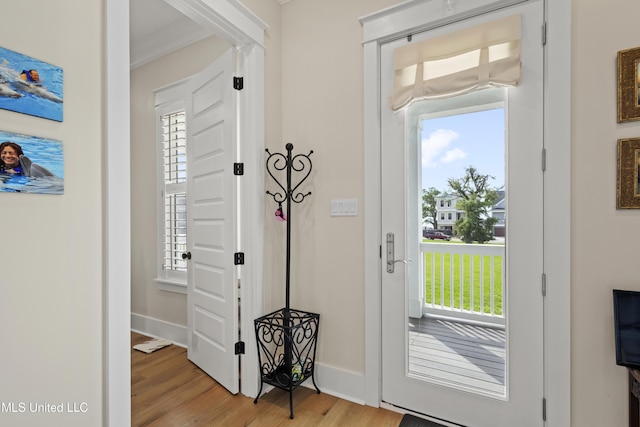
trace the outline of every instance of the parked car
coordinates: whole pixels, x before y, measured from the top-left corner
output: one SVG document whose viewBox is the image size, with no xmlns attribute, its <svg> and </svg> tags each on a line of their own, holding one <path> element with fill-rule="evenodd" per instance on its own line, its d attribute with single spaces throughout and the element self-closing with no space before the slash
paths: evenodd
<svg viewBox="0 0 640 427">
<path fill-rule="evenodd" d="M 448 241 L 451 240 L 451 237 L 442 232 L 433 230 L 423 230 L 423 237 L 432 240 L 444 240 Z"/>
</svg>

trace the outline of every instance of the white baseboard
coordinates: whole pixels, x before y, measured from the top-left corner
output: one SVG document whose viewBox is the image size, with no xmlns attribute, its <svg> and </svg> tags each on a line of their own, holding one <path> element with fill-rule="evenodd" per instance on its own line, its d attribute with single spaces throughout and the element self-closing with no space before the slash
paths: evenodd
<svg viewBox="0 0 640 427">
<path fill-rule="evenodd" d="M 316 363 L 314 376 L 319 389 L 324 393 L 359 404 L 365 405 L 365 378 L 363 374 L 358 374 L 318 363 Z M 163 338 L 171 341 L 178 346 L 187 347 L 187 327 L 142 315 L 131 313 L 131 330 L 153 338 Z M 314 389 L 312 380 L 304 381 L 303 386 Z M 262 393 L 268 390 L 266 383 Z"/>
<path fill-rule="evenodd" d="M 365 379 L 364 375 L 346 371 L 333 367 L 316 363 L 314 375 L 316 383 L 321 392 L 346 400 L 363 405 L 365 404 Z M 313 388 L 313 381 L 304 381 L 303 385 L 309 388 Z"/>
<path fill-rule="evenodd" d="M 142 315 L 131 313 L 131 329 L 136 332 L 155 338 L 163 338 L 171 341 L 175 344 L 182 347 L 187 347 L 187 327 Z"/>
</svg>

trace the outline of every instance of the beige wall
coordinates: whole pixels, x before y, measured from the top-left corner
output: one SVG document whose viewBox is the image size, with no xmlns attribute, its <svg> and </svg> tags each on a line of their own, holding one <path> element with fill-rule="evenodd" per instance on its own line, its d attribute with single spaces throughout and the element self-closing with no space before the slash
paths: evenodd
<svg viewBox="0 0 640 427">
<path fill-rule="evenodd" d="M 613 2 L 600 2 L 589 0 L 573 0 L 572 63 L 572 112 L 572 260 L 572 421 L 574 426 L 624 426 L 626 421 L 626 369 L 615 366 L 612 301 L 611 289 L 616 288 L 640 290 L 640 281 L 636 263 L 639 251 L 636 245 L 640 231 L 640 210 L 616 210 L 616 142 L 618 138 L 640 137 L 640 122 L 616 124 L 616 55 L 618 51 L 640 46 L 637 28 L 637 18 L 640 14 L 640 3 L 635 0 L 621 0 Z M 593 233 L 597 229 L 604 232 Z"/>
<path fill-rule="evenodd" d="M 297 153 L 313 150 L 314 171 L 309 189 L 314 193 L 302 205 L 293 207 L 292 238 L 292 306 L 321 314 L 318 362 L 364 375 L 364 218 L 363 107 L 363 66 L 362 29 L 358 18 L 397 3 L 393 0 L 357 1 L 326 0 L 321 2 L 313 0 L 295 0 L 282 6 L 282 20 L 283 142 L 275 148 L 282 150 L 285 143 L 292 143 Z M 357 198 L 359 203 L 358 217 L 330 217 L 330 200 L 341 198 Z M 266 227 L 282 226 L 271 215 Z M 267 211 L 276 209 L 273 203 L 267 203 Z M 275 279 L 271 286 L 279 286 Z"/>
<path fill-rule="evenodd" d="M 64 123 L 57 122 L 0 110 L 0 129 L 59 140 L 64 143 L 65 195 L 0 194 L 4 208 L 2 242 L 0 246 L 0 287 L 3 295 L 0 301 L 1 346 L 0 357 L 1 374 L 0 399 L 1 404 L 27 404 L 25 413 L 0 412 L 0 426 L 25 426 L 61 425 L 82 427 L 101 425 L 102 416 L 103 354 L 103 175 L 103 49 L 103 1 L 37 0 L 33 2 L 5 2 L 2 7 L 1 46 L 62 67 L 64 71 Z M 59 404 L 87 402 L 88 413 L 29 413 L 28 403 Z"/>
</svg>

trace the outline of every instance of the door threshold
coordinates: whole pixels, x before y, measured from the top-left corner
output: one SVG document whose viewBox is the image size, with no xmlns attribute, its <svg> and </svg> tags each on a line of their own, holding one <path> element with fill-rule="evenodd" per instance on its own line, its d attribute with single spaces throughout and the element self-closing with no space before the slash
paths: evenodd
<svg viewBox="0 0 640 427">
<path fill-rule="evenodd" d="M 391 411 L 403 414 L 408 414 L 431 422 L 436 423 L 440 426 L 447 427 L 466 427 L 460 424 L 454 423 L 435 417 L 425 414 L 417 412 L 398 406 L 382 401 L 380 403 L 380 407 Z"/>
</svg>

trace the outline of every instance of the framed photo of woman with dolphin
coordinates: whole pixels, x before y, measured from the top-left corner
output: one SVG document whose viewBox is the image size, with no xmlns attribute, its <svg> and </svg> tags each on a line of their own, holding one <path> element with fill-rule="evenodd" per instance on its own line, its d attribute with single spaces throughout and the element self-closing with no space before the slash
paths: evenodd
<svg viewBox="0 0 640 427">
<path fill-rule="evenodd" d="M 63 118 L 63 70 L 59 67 L 5 48 L 0 47 L 0 108 L 20 113 L 62 122 Z"/>
<path fill-rule="evenodd" d="M 5 131 L 0 130 L 0 192 L 50 194 L 64 194 L 64 156 L 63 145 L 61 141 Z"/>
</svg>

